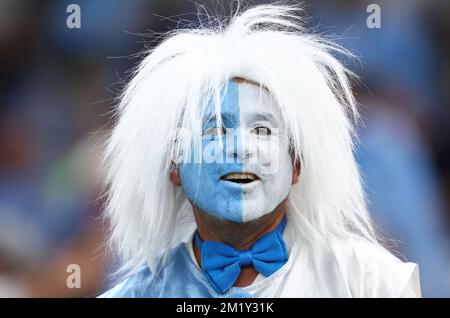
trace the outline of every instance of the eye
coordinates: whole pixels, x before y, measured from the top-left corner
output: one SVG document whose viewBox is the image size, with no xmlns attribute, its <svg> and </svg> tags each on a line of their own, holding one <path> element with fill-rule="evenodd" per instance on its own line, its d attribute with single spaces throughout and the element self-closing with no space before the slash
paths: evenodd
<svg viewBox="0 0 450 318">
<path fill-rule="evenodd" d="M 259 126 L 252 129 L 251 132 L 259 136 L 269 136 L 271 135 L 271 131 L 270 128 L 263 126 Z"/>
<path fill-rule="evenodd" d="M 220 127 L 209 127 L 208 129 L 207 127 L 203 133 L 203 137 L 210 138 L 214 138 L 219 135 L 221 134 L 225 134 L 225 129 Z"/>
</svg>

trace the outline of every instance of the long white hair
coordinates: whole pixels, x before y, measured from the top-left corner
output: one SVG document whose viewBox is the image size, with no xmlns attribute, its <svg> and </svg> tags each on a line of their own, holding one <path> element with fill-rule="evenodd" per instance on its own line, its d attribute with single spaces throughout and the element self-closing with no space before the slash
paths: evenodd
<svg viewBox="0 0 450 318">
<path fill-rule="evenodd" d="M 105 160 L 107 167 L 107 199 L 106 214 L 111 223 L 111 243 L 123 260 L 123 269 L 131 273 L 146 262 L 153 271 L 159 262 L 164 262 L 168 250 L 181 242 L 195 227 L 192 209 L 181 187 L 176 187 L 170 182 L 169 177 L 173 155 L 183 149 L 189 153 L 191 138 L 198 139 L 192 126 L 201 119 L 205 106 L 210 98 L 220 99 L 220 89 L 230 78 L 237 77 L 254 81 L 268 89 L 278 104 L 283 119 L 290 132 L 291 147 L 301 166 L 299 182 L 292 188 L 288 198 L 288 218 L 296 239 L 309 245 L 318 259 L 334 239 L 357 236 L 378 244 L 367 210 L 358 167 L 353 154 L 356 138 L 355 127 L 359 118 L 349 79 L 350 72 L 337 60 L 336 54 L 348 54 L 345 50 L 332 43 L 305 31 L 298 7 L 281 5 L 260 5 L 236 13 L 225 21 L 212 20 L 208 25 L 170 32 L 158 46 L 148 51 L 120 97 L 120 102 L 116 110 L 116 122 L 107 144 Z M 179 128 L 192 132 L 191 136 L 180 137 L 177 133 Z M 220 115 L 220 102 L 216 102 L 216 113 Z"/>
</svg>

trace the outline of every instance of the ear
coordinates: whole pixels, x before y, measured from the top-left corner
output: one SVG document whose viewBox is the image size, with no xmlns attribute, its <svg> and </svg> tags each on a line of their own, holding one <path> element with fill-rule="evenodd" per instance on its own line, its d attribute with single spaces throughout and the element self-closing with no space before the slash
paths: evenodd
<svg viewBox="0 0 450 318">
<path fill-rule="evenodd" d="M 292 185 L 296 184 L 299 180 L 300 172 L 301 169 L 300 162 L 298 159 L 293 159 L 293 167 L 292 178 L 291 185 Z"/>
<path fill-rule="evenodd" d="M 174 186 L 181 186 L 181 178 L 179 172 L 178 167 L 172 162 L 170 166 L 169 179 L 171 181 Z"/>
</svg>

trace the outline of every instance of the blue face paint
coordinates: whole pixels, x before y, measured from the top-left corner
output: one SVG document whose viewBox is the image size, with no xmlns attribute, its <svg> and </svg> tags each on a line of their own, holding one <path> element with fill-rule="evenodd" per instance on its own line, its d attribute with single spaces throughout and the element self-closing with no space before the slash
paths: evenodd
<svg viewBox="0 0 450 318">
<path fill-rule="evenodd" d="M 225 181 L 220 178 L 227 174 L 235 172 L 242 172 L 243 166 L 237 159 L 236 154 L 240 145 L 240 138 L 235 138 L 232 149 L 227 149 L 227 139 L 225 130 L 221 136 L 214 134 L 214 129 L 222 129 L 222 127 L 217 127 L 217 120 L 214 119 L 214 108 L 211 104 L 206 111 L 205 118 L 213 118 L 203 125 L 202 130 L 203 135 L 202 142 L 202 154 L 204 154 L 206 149 L 214 149 L 220 152 L 214 154 L 218 162 L 206 162 L 203 160 L 199 163 L 182 163 L 179 168 L 182 182 L 182 186 L 188 199 L 203 211 L 219 218 L 235 222 L 243 222 L 243 204 L 241 187 L 237 184 Z M 236 82 L 230 81 L 227 86 L 226 93 L 222 96 L 221 111 L 222 123 L 225 128 L 231 128 L 238 129 L 240 125 L 239 96 L 238 85 Z"/>
<path fill-rule="evenodd" d="M 201 158 L 200 162 L 182 162 L 179 166 L 182 186 L 186 195 L 191 202 L 204 212 L 225 220 L 240 223 L 255 219 L 274 210 L 287 196 L 290 190 L 292 173 L 292 161 L 290 155 L 286 128 L 283 123 L 279 109 L 269 93 L 253 84 L 229 81 L 227 87 L 222 92 L 220 117 L 222 121 L 222 127 L 218 127 L 215 117 L 215 107 L 211 104 L 207 107 L 204 117 L 206 121 L 202 127 Z M 191 152 L 195 153 L 193 145 Z M 243 177 L 246 181 L 242 182 Z"/>
</svg>

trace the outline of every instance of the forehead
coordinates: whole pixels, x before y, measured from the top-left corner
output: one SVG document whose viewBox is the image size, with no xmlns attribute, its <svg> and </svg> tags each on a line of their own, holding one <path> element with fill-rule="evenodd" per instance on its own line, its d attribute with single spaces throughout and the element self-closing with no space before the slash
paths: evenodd
<svg viewBox="0 0 450 318">
<path fill-rule="evenodd" d="M 279 122 L 281 116 L 280 111 L 273 97 L 267 89 L 255 83 L 242 80 L 236 80 L 232 79 L 222 89 L 220 103 L 220 114 L 223 120 L 232 120 L 234 124 L 238 124 L 245 120 L 263 120 Z M 215 111 L 214 104 L 210 104 L 205 114 L 209 117 L 214 118 Z"/>
</svg>

